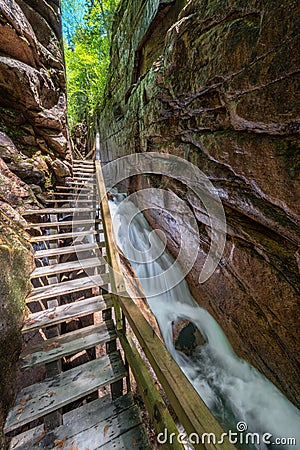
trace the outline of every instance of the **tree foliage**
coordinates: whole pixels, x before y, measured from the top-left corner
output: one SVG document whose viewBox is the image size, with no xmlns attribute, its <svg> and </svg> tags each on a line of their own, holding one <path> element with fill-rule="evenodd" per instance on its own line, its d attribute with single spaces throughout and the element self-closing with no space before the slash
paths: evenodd
<svg viewBox="0 0 300 450">
<path fill-rule="evenodd" d="M 118 0 L 62 0 L 64 37 L 64 47 L 66 66 L 67 79 L 68 109 L 69 120 L 71 127 L 79 123 L 85 122 L 89 123 L 95 112 L 96 107 L 100 104 L 103 99 L 109 62 L 109 55 L 111 32 L 111 28 L 114 12 L 119 2 Z"/>
</svg>

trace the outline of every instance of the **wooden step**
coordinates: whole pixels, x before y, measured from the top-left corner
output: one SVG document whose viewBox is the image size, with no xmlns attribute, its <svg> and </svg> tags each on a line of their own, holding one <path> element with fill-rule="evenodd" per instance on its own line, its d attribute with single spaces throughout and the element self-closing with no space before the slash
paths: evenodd
<svg viewBox="0 0 300 450">
<path fill-rule="evenodd" d="M 77 214 L 87 212 L 96 212 L 97 210 L 96 208 L 88 207 L 84 208 L 48 208 L 36 210 L 27 210 L 21 214 L 24 216 L 33 215 L 38 215 L 49 214 L 47 215 L 54 214 Z"/>
<path fill-rule="evenodd" d="M 22 333 L 27 333 L 27 332 L 55 325 L 63 322 L 81 317 L 100 311 L 111 308 L 113 304 L 113 302 L 110 294 L 105 294 L 102 296 L 96 296 L 77 301 L 72 303 L 66 304 L 51 308 L 31 314 L 26 318 L 22 329 Z"/>
<path fill-rule="evenodd" d="M 64 196 L 69 197 L 67 196 L 72 196 L 76 198 L 78 195 L 79 194 L 71 191 L 69 192 L 56 192 L 56 191 L 52 194 L 55 196 L 60 196 L 58 197 Z M 69 188 L 68 188 L 69 190 L 71 189 Z M 86 195 L 88 194 L 83 194 Z"/>
<path fill-rule="evenodd" d="M 45 201 L 45 203 L 70 203 L 74 204 L 81 203 L 90 204 L 92 205 L 94 201 L 95 203 L 95 198 L 83 199 L 79 197 L 80 198 L 68 199 L 50 199 Z"/>
<path fill-rule="evenodd" d="M 73 169 L 73 173 L 74 175 L 78 175 L 95 174 L 95 168 L 90 167 L 86 168 L 85 168 L 78 166 Z"/>
<path fill-rule="evenodd" d="M 108 321 L 98 325 L 93 325 L 46 340 L 43 342 L 26 348 L 24 352 L 20 354 L 20 365 L 21 369 L 26 369 L 55 361 L 69 355 L 75 354 L 79 352 L 110 341 L 116 338 L 116 333 L 113 321 Z"/>
<path fill-rule="evenodd" d="M 91 174 L 87 173 L 86 174 L 82 173 L 78 173 L 72 177 L 72 181 L 76 180 L 83 181 L 94 180 L 95 178 L 95 174 Z"/>
<path fill-rule="evenodd" d="M 93 226 L 102 222 L 102 220 L 100 219 L 83 219 L 81 220 L 64 220 L 53 222 L 46 222 L 30 223 L 25 226 L 25 229 L 38 228 L 47 228 L 60 227 L 58 228 L 65 227 L 70 227 L 80 225 L 89 225 Z"/>
<path fill-rule="evenodd" d="M 119 353 L 115 352 L 67 371 L 41 382 L 22 389 L 17 396 L 15 405 L 9 412 L 4 429 L 5 433 L 9 432 L 37 419 L 56 410 L 97 390 L 99 387 L 110 384 L 124 378 L 127 374 Z"/>
<path fill-rule="evenodd" d="M 92 186 L 87 186 L 83 188 L 79 188 L 71 186 L 58 186 L 55 188 L 62 190 L 71 191 L 69 192 L 76 191 L 81 191 L 79 190 L 86 191 L 92 191 Z"/>
<path fill-rule="evenodd" d="M 64 233 L 54 234 L 48 235 L 34 236 L 30 238 L 30 242 L 34 243 L 35 242 L 40 242 L 51 241 L 55 240 L 71 238 L 75 239 L 79 237 L 83 237 L 85 236 L 101 234 L 101 230 L 87 230 L 83 231 L 77 231 Z"/>
<path fill-rule="evenodd" d="M 80 163 L 85 164 L 89 165 L 87 164 L 93 165 L 95 164 L 93 160 L 81 159 L 73 159 L 73 164 Z"/>
<path fill-rule="evenodd" d="M 93 258 L 90 258 L 74 261 L 56 264 L 41 267 L 37 267 L 31 274 L 30 277 L 31 279 L 63 273 L 74 271 L 83 270 L 89 268 L 99 267 L 102 265 L 106 264 L 106 260 L 101 257 L 97 257 Z"/>
<path fill-rule="evenodd" d="M 63 282 L 40 287 L 34 288 L 26 299 L 26 303 L 42 300 L 63 295 L 69 294 L 73 292 L 79 292 L 83 290 L 92 288 L 96 286 L 101 286 L 106 284 L 110 282 L 110 273 L 104 273 L 102 274 L 94 275 Z"/>
<path fill-rule="evenodd" d="M 96 186 L 96 182 L 94 181 L 88 181 L 90 180 L 84 181 L 80 181 L 74 180 L 76 181 L 71 181 L 70 184 L 72 188 L 76 188 L 80 189 L 85 188 L 94 188 Z"/>
<path fill-rule="evenodd" d="M 35 258 L 42 258 L 62 255 L 76 253 L 86 251 L 97 250 L 97 249 L 105 247 L 105 243 L 101 243 L 97 244 L 95 241 L 95 243 L 81 244 L 55 248 L 51 249 L 39 250 L 34 253 Z"/>
<path fill-rule="evenodd" d="M 35 429 L 22 434 L 22 438 L 19 436 L 13 438 L 10 449 L 25 450 L 40 450 L 44 449 L 51 450 L 57 450 L 60 442 L 65 450 L 94 450 L 98 449 L 111 450 L 132 450 L 136 449 L 145 450 L 151 450 L 146 432 L 137 408 L 132 398 L 132 394 L 129 393 L 113 401 L 109 401 L 106 397 L 99 398 L 68 413 L 63 416 L 63 425 L 46 434 L 41 431 L 37 426 Z"/>
</svg>

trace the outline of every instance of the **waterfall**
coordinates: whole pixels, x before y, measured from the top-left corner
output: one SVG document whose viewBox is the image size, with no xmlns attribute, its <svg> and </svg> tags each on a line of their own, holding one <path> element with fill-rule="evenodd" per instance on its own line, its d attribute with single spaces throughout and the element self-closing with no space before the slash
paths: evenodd
<svg viewBox="0 0 300 450">
<path fill-rule="evenodd" d="M 185 280 L 174 286 L 174 280 L 182 279 L 179 265 L 174 265 L 174 259 L 164 248 L 164 243 L 132 202 L 125 200 L 120 203 L 110 201 L 110 205 L 117 244 L 132 264 L 144 290 L 150 307 L 157 321 L 167 348 L 209 408 L 225 429 L 236 430 L 236 424 L 242 421 L 246 423 L 250 432 L 263 434 L 270 433 L 274 442 L 276 438 L 296 438 L 297 443 L 300 442 L 300 412 L 270 381 L 249 364 L 236 356 L 221 328 L 212 316 L 205 310 L 199 306 L 192 296 Z M 206 344 L 197 347 L 192 356 L 188 356 L 175 349 L 173 340 L 172 323 L 180 319 L 186 319 L 192 322 L 206 339 Z M 271 448 L 296 450 L 297 445 L 271 445 L 259 444 L 254 448 L 263 449 Z M 168 270 L 172 265 L 172 271 Z"/>
</svg>

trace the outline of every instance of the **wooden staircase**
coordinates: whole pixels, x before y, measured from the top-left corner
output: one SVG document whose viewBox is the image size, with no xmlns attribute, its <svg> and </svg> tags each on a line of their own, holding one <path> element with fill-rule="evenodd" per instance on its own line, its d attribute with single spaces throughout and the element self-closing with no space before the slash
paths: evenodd
<svg viewBox="0 0 300 450">
<path fill-rule="evenodd" d="M 128 371 L 120 353 L 112 310 L 113 302 L 112 295 L 108 294 L 111 278 L 107 262 L 108 251 L 105 242 L 95 186 L 95 165 L 93 161 L 74 161 L 74 177 L 69 187 L 59 187 L 49 200 L 53 207 L 26 211 L 23 216 L 30 222 L 26 228 L 32 234 L 31 241 L 35 249 L 36 268 L 31 275 L 33 288 L 26 300 L 30 313 L 24 323 L 22 334 L 40 332 L 41 342 L 25 347 L 20 358 L 20 367 L 26 378 L 26 370 L 40 366 L 45 368 L 46 376 L 44 380 L 24 388 L 18 393 L 14 406 L 9 413 L 4 430 L 7 436 L 11 438 L 9 448 L 18 450 L 47 449 L 86 450 L 101 449 L 151 449 L 138 409 L 128 389 Z M 68 332 L 69 322 L 82 325 Z"/>
</svg>

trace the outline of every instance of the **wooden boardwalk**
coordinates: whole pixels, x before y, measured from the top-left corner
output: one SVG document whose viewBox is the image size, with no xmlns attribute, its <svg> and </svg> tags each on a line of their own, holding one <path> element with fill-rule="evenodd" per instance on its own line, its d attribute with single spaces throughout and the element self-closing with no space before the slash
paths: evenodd
<svg viewBox="0 0 300 450">
<path fill-rule="evenodd" d="M 24 216 L 29 222 L 26 229 L 35 233 L 30 239 L 35 248 L 36 269 L 31 274 L 33 288 L 26 300 L 30 313 L 24 323 L 22 333 L 40 332 L 40 343 L 25 347 L 20 357 L 20 367 L 26 379 L 26 370 L 40 366 L 46 368 L 46 378 L 40 382 L 24 388 L 18 393 L 15 404 L 8 415 L 4 431 L 11 439 L 9 448 L 18 450 L 47 449 L 133 449 L 150 449 L 148 438 L 137 407 L 130 392 L 125 389 L 128 372 L 116 343 L 117 335 L 111 312 L 113 301 L 105 289 L 111 282 L 107 263 L 101 216 L 95 200 L 95 166 L 92 160 L 74 166 L 74 180 L 68 188 L 52 194 L 49 201 L 54 207 L 25 211 Z M 67 331 L 69 323 L 78 328 Z"/>
<path fill-rule="evenodd" d="M 185 450 L 177 426 L 158 388 L 163 389 L 165 396 L 187 434 L 199 436 L 213 433 L 217 439 L 194 443 L 195 450 L 234 450 L 234 446 L 223 435 L 222 429 L 169 353 L 136 304 L 126 291 L 119 263 L 118 252 L 113 239 L 112 225 L 100 161 L 74 160 L 74 180 L 67 186 L 59 186 L 49 197 L 50 208 L 25 211 L 24 216 L 28 222 L 25 228 L 30 234 L 37 268 L 31 273 L 32 289 L 26 300 L 29 312 L 22 327 L 24 338 L 38 334 L 39 342 L 25 346 L 20 356 L 20 368 L 25 379 L 27 370 L 44 369 L 44 380 L 25 387 L 18 392 L 15 404 L 8 415 L 4 429 L 11 450 L 59 449 L 72 450 L 150 450 L 151 446 L 137 406 L 131 393 L 131 380 L 133 376 L 156 433 L 166 433 L 173 437 L 161 446 L 168 450 Z M 143 351 L 143 357 L 132 337 L 132 332 Z M 153 379 L 154 371 L 158 382 Z M 131 329 L 129 334 L 127 322 Z"/>
</svg>

